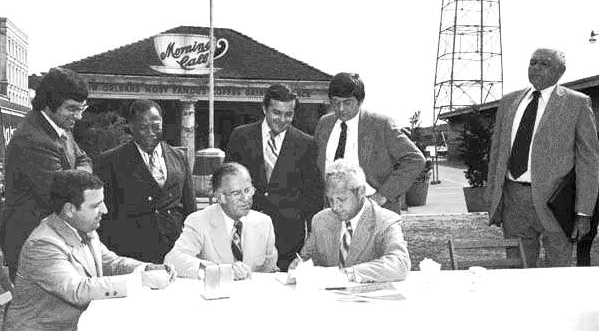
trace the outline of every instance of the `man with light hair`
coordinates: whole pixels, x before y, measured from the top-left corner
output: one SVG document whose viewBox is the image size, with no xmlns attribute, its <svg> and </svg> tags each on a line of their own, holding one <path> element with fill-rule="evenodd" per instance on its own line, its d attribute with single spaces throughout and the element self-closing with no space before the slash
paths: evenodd
<svg viewBox="0 0 599 331">
<path fill-rule="evenodd" d="M 396 213 L 381 207 L 365 195 L 366 180 L 365 175 L 360 166 L 342 159 L 338 159 L 325 169 L 325 194 L 330 208 L 324 209 L 314 216 L 312 223 L 313 228 L 301 253 L 301 258 L 305 260 L 312 259 L 316 266 L 330 267 L 339 266 L 352 282 L 378 282 L 397 281 L 405 279 L 411 266 L 407 245 L 404 240 L 400 224 L 400 216 Z M 300 262 L 296 259 L 292 264 L 293 269 Z"/>
</svg>

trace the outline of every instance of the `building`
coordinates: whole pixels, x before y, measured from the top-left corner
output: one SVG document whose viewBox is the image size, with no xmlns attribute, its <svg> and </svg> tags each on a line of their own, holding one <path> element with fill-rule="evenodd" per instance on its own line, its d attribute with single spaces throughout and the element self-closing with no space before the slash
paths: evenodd
<svg viewBox="0 0 599 331">
<path fill-rule="evenodd" d="M 158 101 L 165 110 L 165 138 L 170 144 L 187 147 L 191 161 L 194 151 L 208 147 L 209 100 L 209 72 L 208 65 L 210 45 L 208 27 L 181 26 L 130 44 L 61 66 L 74 70 L 86 78 L 90 86 L 89 104 L 93 107 L 117 110 L 122 113 L 134 99 L 145 98 Z M 327 111 L 328 95 L 328 86 L 331 76 L 305 63 L 290 57 L 239 32 L 224 28 L 215 28 L 214 79 L 215 83 L 214 122 L 215 146 L 224 150 L 233 127 L 258 120 L 263 117 L 261 103 L 265 89 L 273 83 L 286 83 L 300 95 L 301 105 L 295 116 L 294 124 L 303 131 L 312 134 L 319 118 Z"/>
<path fill-rule="evenodd" d="M 5 150 L 14 132 L 23 120 L 25 114 L 31 110 L 28 85 L 28 51 L 29 47 L 28 36 L 7 18 L 0 18 L 0 126 L 2 130 L 0 149 L 0 160 L 4 159 Z"/>
<path fill-rule="evenodd" d="M 485 104 L 464 108 L 451 112 L 440 114 L 439 119 L 447 121 L 449 125 L 449 133 L 447 138 L 448 142 L 448 153 L 450 159 L 459 159 L 459 149 L 460 143 L 459 139 L 465 123 L 469 117 L 475 114 L 486 118 L 490 121 L 494 121 L 495 115 L 498 109 L 499 103 L 499 99 Z M 595 114 L 598 124 L 599 122 L 599 75 L 598 75 L 563 83 L 561 85 L 588 95 L 591 99 L 592 103 L 592 108 Z"/>
</svg>

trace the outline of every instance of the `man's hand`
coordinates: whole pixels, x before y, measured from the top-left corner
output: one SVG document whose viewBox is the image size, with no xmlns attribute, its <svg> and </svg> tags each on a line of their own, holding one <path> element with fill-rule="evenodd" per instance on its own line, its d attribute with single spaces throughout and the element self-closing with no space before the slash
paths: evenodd
<svg viewBox="0 0 599 331">
<path fill-rule="evenodd" d="M 388 200 L 387 198 L 378 192 L 377 192 L 370 196 L 369 197 L 369 198 L 376 202 L 379 206 L 383 206 Z"/>
<path fill-rule="evenodd" d="M 244 263 L 240 261 L 239 261 L 232 263 L 232 267 L 234 274 L 234 279 L 237 280 L 242 280 L 247 278 L 251 278 L 251 274 L 252 274 L 251 268 Z"/>
<path fill-rule="evenodd" d="M 153 289 L 161 289 L 166 287 L 176 279 L 176 273 L 173 267 L 169 265 L 165 264 L 160 265 L 156 264 L 147 264 L 145 268 L 141 273 L 142 279 L 142 285 L 147 286 Z"/>
<path fill-rule="evenodd" d="M 574 222 L 574 225 L 572 233 L 570 240 L 570 242 L 576 242 L 582 240 L 582 237 L 587 234 L 590 230 L 590 222 L 591 216 L 576 215 Z"/>
</svg>

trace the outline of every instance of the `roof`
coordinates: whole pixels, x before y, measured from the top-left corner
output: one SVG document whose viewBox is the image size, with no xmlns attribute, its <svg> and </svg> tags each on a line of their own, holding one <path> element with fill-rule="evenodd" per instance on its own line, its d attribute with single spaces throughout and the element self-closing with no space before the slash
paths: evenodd
<svg viewBox="0 0 599 331">
<path fill-rule="evenodd" d="M 215 72 L 215 78 L 220 79 L 288 80 L 295 81 L 329 81 L 332 76 L 309 65 L 284 54 L 232 29 L 220 28 L 214 28 L 215 39 L 225 38 L 229 44 L 228 51 L 220 58 L 215 61 L 215 68 L 222 68 Z M 73 70 L 79 73 L 142 76 L 178 76 L 161 73 L 150 68 L 151 65 L 158 66 L 163 65 L 154 48 L 153 35 L 145 39 L 74 62 L 62 66 Z M 209 28 L 203 27 L 181 26 L 162 32 L 166 33 L 191 34 L 209 35 Z"/>
</svg>

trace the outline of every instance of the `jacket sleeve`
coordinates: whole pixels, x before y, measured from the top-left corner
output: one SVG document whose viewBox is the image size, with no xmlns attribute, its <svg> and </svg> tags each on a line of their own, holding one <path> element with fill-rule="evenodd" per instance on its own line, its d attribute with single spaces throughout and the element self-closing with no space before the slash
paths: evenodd
<svg viewBox="0 0 599 331">
<path fill-rule="evenodd" d="M 411 264 L 406 243 L 403 237 L 399 219 L 397 221 L 390 223 L 387 227 L 377 234 L 376 239 L 376 248 L 381 250 L 381 257 L 371 261 L 354 265 L 353 268 L 360 282 L 384 282 L 405 280 L 406 276 L 411 267 Z"/>
<path fill-rule="evenodd" d="M 195 196 L 195 188 L 189 161 L 187 157 L 186 153 L 179 153 L 182 154 L 182 162 L 184 166 L 184 173 L 185 177 L 182 192 L 182 201 L 184 212 L 184 216 L 188 215 L 197 210 L 197 206 Z"/>
<path fill-rule="evenodd" d="M 307 226 L 308 232 L 311 232 L 311 221 L 315 214 L 322 210 L 324 202 L 324 188 L 323 177 L 317 166 L 317 146 L 314 139 L 310 138 L 306 152 L 303 158 L 304 160 L 302 170 L 302 195 L 303 205 L 302 210 L 307 221 Z"/>
<path fill-rule="evenodd" d="M 165 264 L 172 264 L 180 277 L 189 278 L 197 278 L 199 269 L 201 264 L 208 265 L 213 264 L 213 262 L 199 259 L 197 256 L 202 252 L 205 240 L 204 235 L 196 224 L 197 220 L 193 213 L 186 220 L 182 233 L 169 253 L 167 253 L 164 260 Z"/>
<path fill-rule="evenodd" d="M 425 159 L 423 155 L 417 147 L 400 129 L 392 119 L 387 119 L 384 129 L 384 138 L 387 151 L 392 157 L 395 163 L 391 174 L 379 189 L 380 193 L 388 199 L 393 200 L 405 193 L 409 188 L 425 166 Z"/>
<path fill-rule="evenodd" d="M 575 209 L 577 213 L 581 213 L 592 216 L 597 198 L 597 193 L 599 189 L 599 143 L 594 115 L 591 109 L 591 103 L 590 98 L 586 97 L 580 102 L 580 107 L 579 116 L 576 127 L 575 140 L 575 161 L 576 175 L 576 202 Z"/>
</svg>

